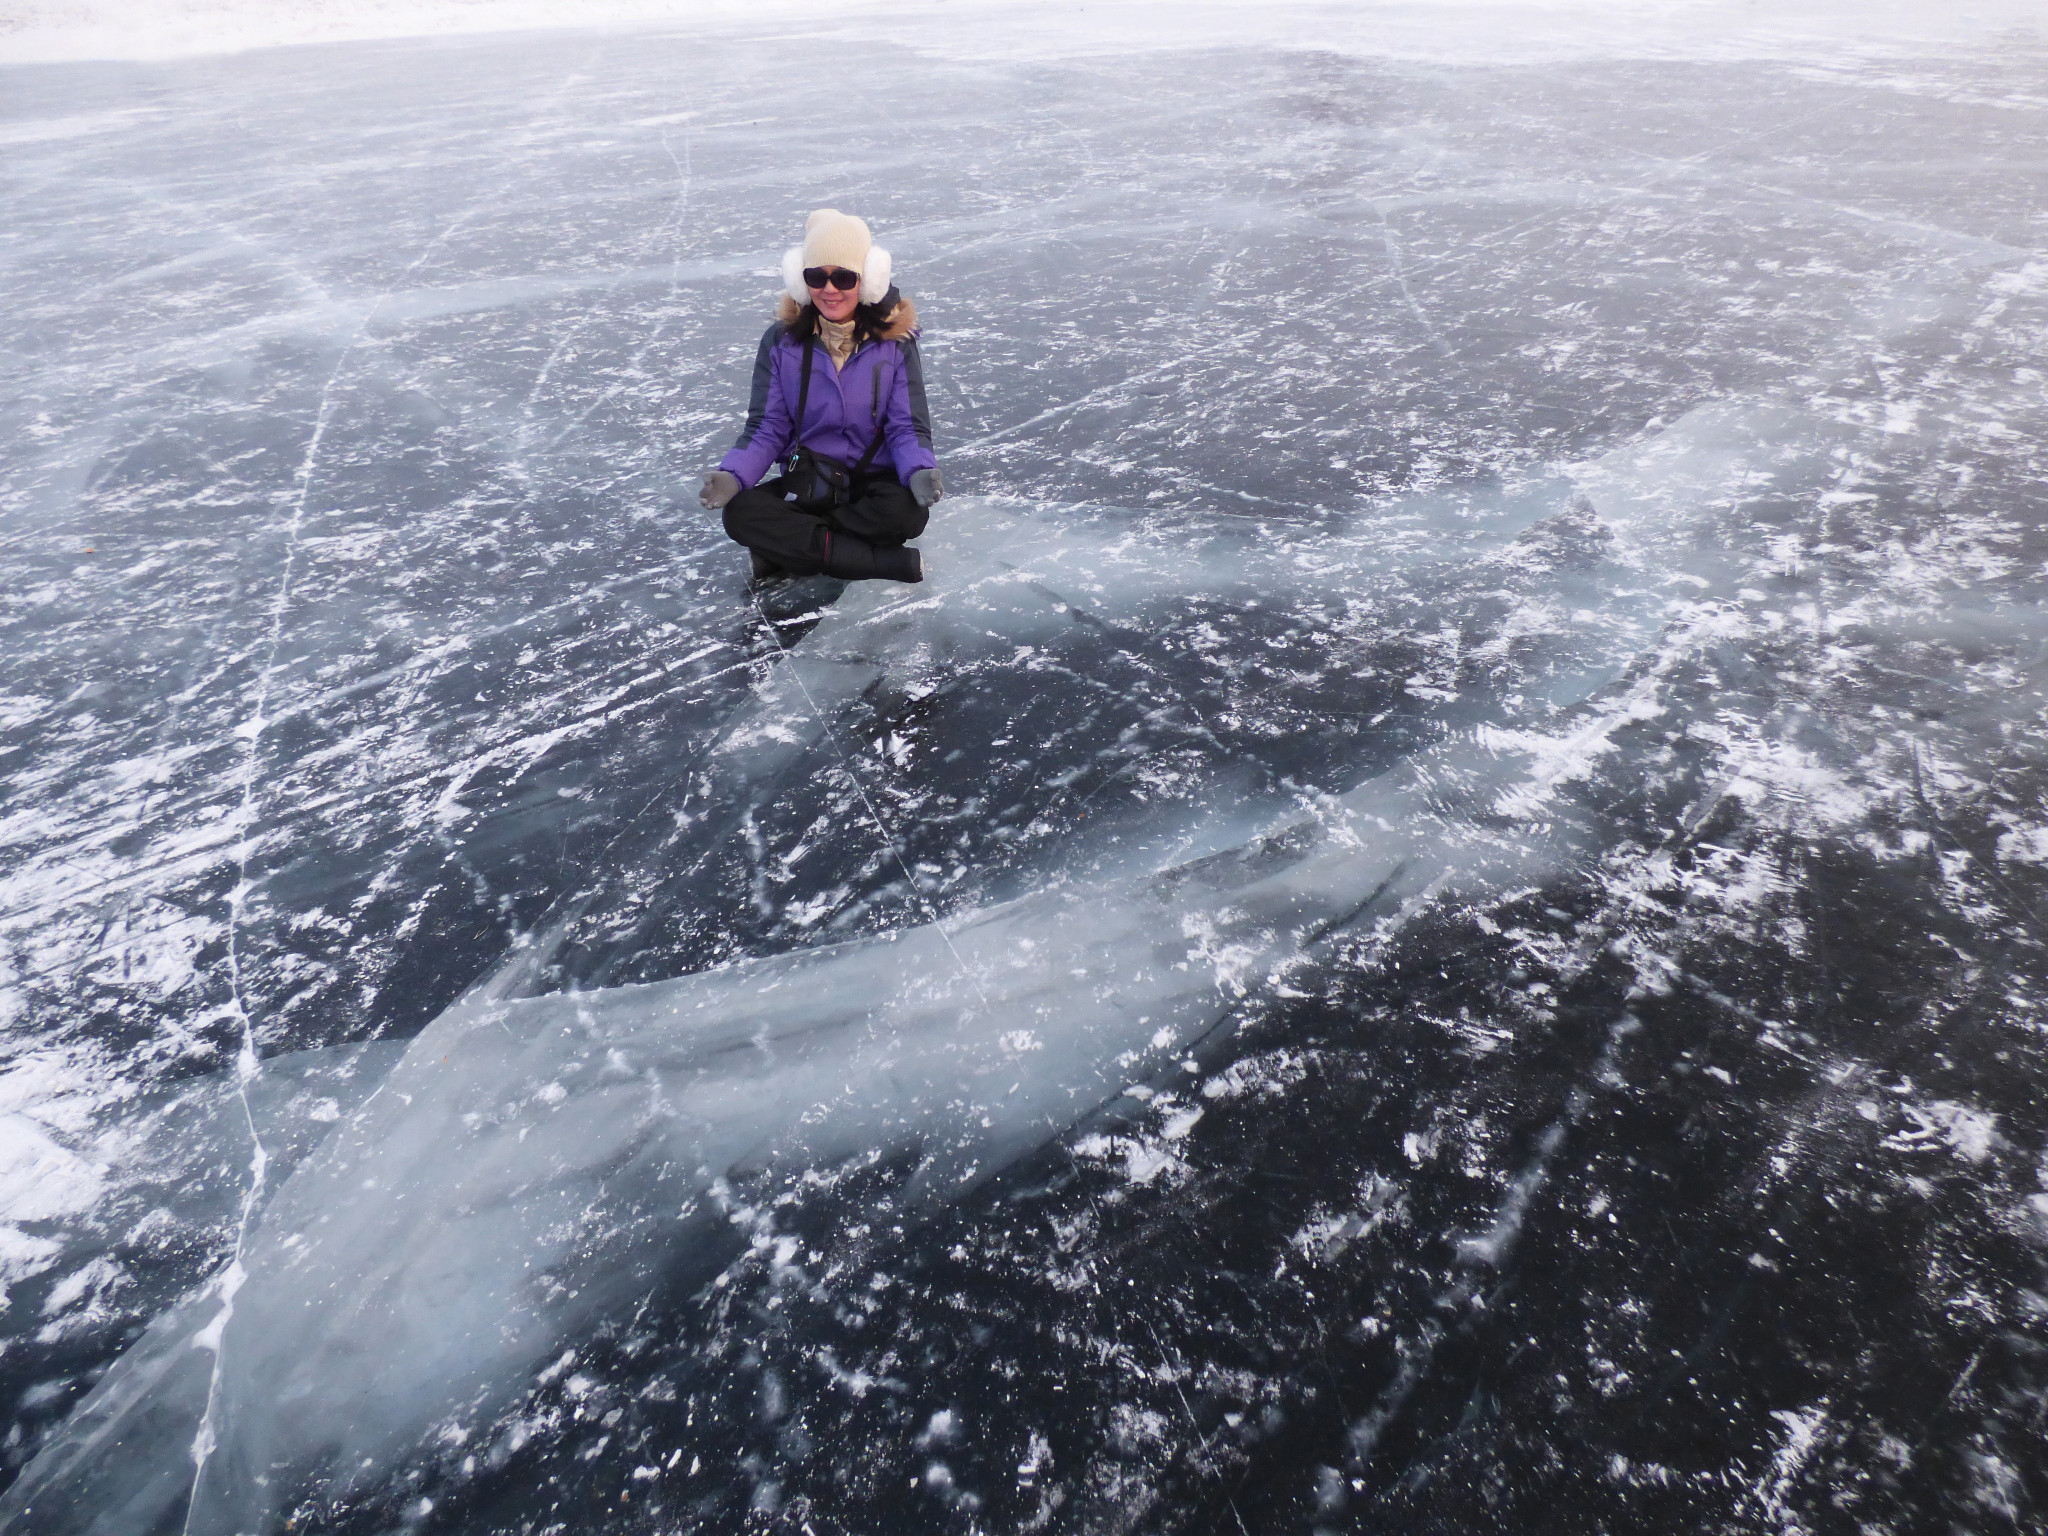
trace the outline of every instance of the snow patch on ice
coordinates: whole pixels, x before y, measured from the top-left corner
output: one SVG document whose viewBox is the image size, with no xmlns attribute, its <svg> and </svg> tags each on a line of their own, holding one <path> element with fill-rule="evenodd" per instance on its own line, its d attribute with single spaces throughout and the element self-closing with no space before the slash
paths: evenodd
<svg viewBox="0 0 2048 1536">
<path fill-rule="evenodd" d="M 1778 1410 L 1771 1413 L 1782 1429 L 1767 1478 L 1754 1490 L 1761 1514 L 1783 1532 L 1802 1532 L 1807 1528 L 1798 1520 L 1789 1499 L 1809 1461 L 1821 1443 L 1828 1420 L 1828 1404 L 1824 1401 L 1802 1410 Z"/>
<path fill-rule="evenodd" d="M 1312 1058 L 1310 1054 L 1282 1049 L 1244 1058 L 1207 1079 L 1200 1089 L 1205 1098 L 1225 1100 L 1241 1098 L 1255 1093 L 1267 1097 L 1279 1097 L 1306 1078 Z"/>
<path fill-rule="evenodd" d="M 1490 751 L 1520 753 L 1531 759 L 1527 778 L 1499 797 L 1495 808 L 1502 815 L 1528 821 L 1540 816 L 1561 786 L 1591 775 L 1600 759 L 1616 749 L 1615 732 L 1626 725 L 1655 718 L 1663 713 L 1652 678 L 1603 706 L 1573 728 L 1556 734 L 1482 726 L 1478 733 L 1480 744 Z"/>
<path fill-rule="evenodd" d="M 1906 1128 L 1887 1137 L 1882 1144 L 1890 1150 L 1916 1152 L 1947 1146 L 1957 1157 L 1977 1165 L 1989 1160 L 1997 1144 L 1997 1116 L 1957 1102 L 1942 1100 L 1923 1104 L 1907 1102 L 1899 1108 L 1912 1123 Z"/>
</svg>

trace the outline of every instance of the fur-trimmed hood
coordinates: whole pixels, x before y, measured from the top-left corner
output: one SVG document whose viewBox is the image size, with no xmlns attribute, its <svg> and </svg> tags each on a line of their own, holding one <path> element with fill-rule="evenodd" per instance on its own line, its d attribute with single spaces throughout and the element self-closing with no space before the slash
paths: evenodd
<svg viewBox="0 0 2048 1536">
<path fill-rule="evenodd" d="M 856 313 L 872 310 L 876 324 L 870 333 L 873 340 L 902 341 L 914 336 L 918 329 L 918 317 L 913 303 L 892 286 L 878 305 L 861 307 Z M 810 306 L 799 304 L 786 292 L 779 301 L 776 319 L 785 329 L 792 327 Z"/>
</svg>

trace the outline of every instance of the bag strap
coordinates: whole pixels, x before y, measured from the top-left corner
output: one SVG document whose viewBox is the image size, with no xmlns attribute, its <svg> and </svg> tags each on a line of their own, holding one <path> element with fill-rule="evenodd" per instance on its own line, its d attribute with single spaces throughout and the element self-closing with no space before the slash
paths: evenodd
<svg viewBox="0 0 2048 1536">
<path fill-rule="evenodd" d="M 790 452 L 791 459 L 803 451 L 802 436 L 813 363 L 815 337 L 804 342 L 793 446 Z M 887 364 L 879 364 L 874 379 L 874 398 L 871 413 L 877 420 L 876 434 L 861 458 L 852 468 L 850 474 L 856 477 L 866 474 L 885 440 L 886 426 L 880 420 L 880 371 Z"/>
<path fill-rule="evenodd" d="M 791 458 L 802 451 L 802 439 L 813 360 L 814 338 L 807 338 L 802 345 L 802 362 L 799 393 L 793 435 L 793 446 L 789 453 Z"/>
</svg>

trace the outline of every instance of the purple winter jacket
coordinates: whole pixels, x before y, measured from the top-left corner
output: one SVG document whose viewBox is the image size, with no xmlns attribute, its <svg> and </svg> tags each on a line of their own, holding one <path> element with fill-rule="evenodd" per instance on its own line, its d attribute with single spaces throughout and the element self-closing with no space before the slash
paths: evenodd
<svg viewBox="0 0 2048 1536">
<path fill-rule="evenodd" d="M 719 464 L 749 489 L 774 472 L 799 444 L 851 467 L 861 459 L 880 428 L 884 439 L 872 462 L 872 472 L 886 473 L 891 467 L 905 484 L 917 469 L 935 467 L 913 311 L 907 303 L 902 306 L 908 325 L 893 323 L 886 329 L 896 337 L 865 342 L 836 372 L 822 342 L 814 344 L 805 422 L 800 435 L 793 430 L 804 350 L 780 319 L 765 333 L 757 353 L 748 421 L 736 443 Z"/>
</svg>

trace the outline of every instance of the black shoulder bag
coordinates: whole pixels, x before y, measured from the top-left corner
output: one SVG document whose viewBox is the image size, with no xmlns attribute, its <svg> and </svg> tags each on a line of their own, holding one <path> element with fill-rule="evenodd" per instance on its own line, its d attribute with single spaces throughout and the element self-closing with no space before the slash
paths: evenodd
<svg viewBox="0 0 2048 1536">
<path fill-rule="evenodd" d="M 796 445 L 788 461 L 783 484 L 784 498 L 809 515 L 826 517 L 850 500 L 854 479 L 866 474 L 884 440 L 885 432 L 879 420 L 879 374 L 877 378 L 876 435 L 859 461 L 851 467 L 802 445 L 802 435 L 815 346 L 815 338 L 803 342 L 803 358 L 795 425 Z"/>
</svg>

